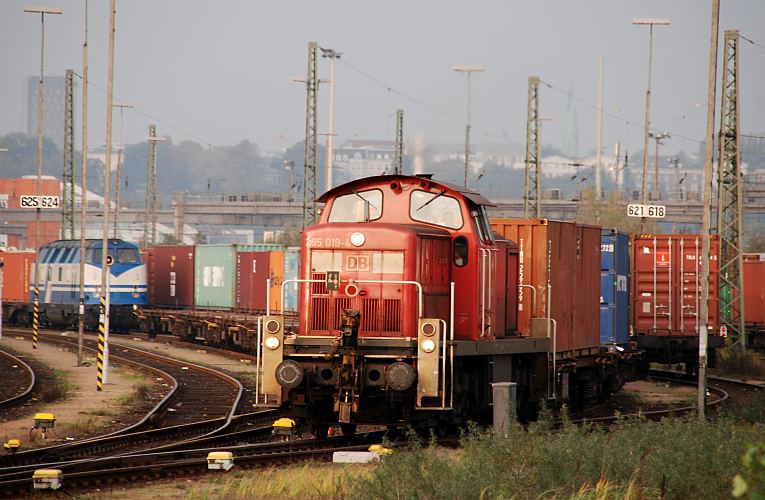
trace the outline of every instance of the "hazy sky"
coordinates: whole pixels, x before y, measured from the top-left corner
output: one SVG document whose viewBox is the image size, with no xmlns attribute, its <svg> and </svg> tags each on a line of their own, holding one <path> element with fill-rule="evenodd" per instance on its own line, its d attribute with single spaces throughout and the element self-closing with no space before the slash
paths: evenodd
<svg viewBox="0 0 765 500">
<path fill-rule="evenodd" d="M 280 149 L 304 138 L 305 86 L 291 81 L 292 76 L 305 75 L 308 40 L 344 53 L 337 66 L 335 125 L 338 143 L 354 138 L 393 139 L 396 108 L 405 109 L 405 136 L 423 135 L 427 143 L 459 143 L 463 141 L 466 92 L 465 77 L 452 71 L 454 64 L 485 65 L 487 72 L 473 76 L 473 142 L 525 141 L 527 76 L 536 75 L 557 88 L 541 88 L 541 113 L 554 119 L 544 124 L 544 143 L 564 148 L 570 119 L 565 92 L 593 105 L 597 102 L 598 58 L 605 57 L 605 108 L 631 122 L 633 126 L 607 116 L 605 120 L 604 149 L 610 153 L 614 142 L 626 140 L 630 152 L 641 149 L 647 63 L 648 27 L 631 26 L 632 17 L 667 17 L 673 25 L 655 28 L 652 120 L 656 128 L 676 133 L 665 151 L 697 151 L 697 143 L 676 136 L 703 139 L 711 0 L 605 0 L 387 1 L 117 0 L 115 99 L 134 103 L 137 109 L 125 112 L 125 142 L 143 142 L 149 123 L 157 123 L 158 134 L 218 145 L 234 144 L 245 138 L 268 150 Z M 25 77 L 39 74 L 40 16 L 21 12 L 27 1 L 0 1 L 0 100 L 0 134 L 23 130 L 22 88 Z M 741 132 L 765 133 L 765 0 L 722 0 L 720 32 L 734 28 L 763 47 L 740 41 Z M 43 0 L 45 5 L 63 8 L 62 16 L 46 16 L 46 75 L 63 75 L 67 67 L 82 72 L 83 0 Z M 90 146 L 105 143 L 108 29 L 108 0 L 90 0 L 90 73 L 91 81 Z M 594 149 L 595 110 L 577 101 L 579 153 Z M 326 131 L 328 88 L 320 86 L 319 120 L 321 132 Z M 329 77 L 329 61 L 320 59 L 320 76 Z"/>
</svg>

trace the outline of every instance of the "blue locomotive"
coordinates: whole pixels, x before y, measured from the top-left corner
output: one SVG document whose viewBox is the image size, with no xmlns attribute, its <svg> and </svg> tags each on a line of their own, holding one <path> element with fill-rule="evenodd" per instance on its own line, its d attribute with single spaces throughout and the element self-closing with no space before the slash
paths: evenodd
<svg viewBox="0 0 765 500">
<path fill-rule="evenodd" d="M 60 240 L 40 246 L 38 257 L 40 268 L 38 282 L 41 323 L 63 327 L 74 327 L 78 321 L 81 244 L 79 240 Z M 126 331 L 139 325 L 134 310 L 147 304 L 147 281 L 146 266 L 142 261 L 139 249 L 136 245 L 120 239 L 109 239 L 107 256 L 112 256 L 112 263 L 109 267 L 110 330 Z M 85 240 L 84 288 L 85 321 L 87 330 L 98 329 L 102 274 L 102 240 Z M 30 287 L 30 301 L 34 300 L 34 282 Z M 34 281 L 34 270 L 31 275 Z"/>
</svg>

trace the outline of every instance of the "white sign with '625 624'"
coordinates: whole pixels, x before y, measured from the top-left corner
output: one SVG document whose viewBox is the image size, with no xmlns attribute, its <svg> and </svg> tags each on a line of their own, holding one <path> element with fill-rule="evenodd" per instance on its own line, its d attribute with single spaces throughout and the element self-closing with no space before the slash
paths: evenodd
<svg viewBox="0 0 765 500">
<path fill-rule="evenodd" d="M 627 206 L 627 215 L 631 217 L 664 218 L 666 217 L 666 207 L 662 205 L 653 205 L 631 204 Z"/>
<path fill-rule="evenodd" d="M 55 209 L 60 208 L 59 197 L 57 196 L 45 196 L 25 195 L 20 196 L 20 208 L 32 208 Z"/>
</svg>

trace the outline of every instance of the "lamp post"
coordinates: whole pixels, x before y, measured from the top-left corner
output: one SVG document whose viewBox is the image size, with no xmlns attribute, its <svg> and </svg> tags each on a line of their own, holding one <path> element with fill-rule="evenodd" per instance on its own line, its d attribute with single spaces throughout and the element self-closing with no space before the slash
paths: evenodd
<svg viewBox="0 0 765 500">
<path fill-rule="evenodd" d="M 659 146 L 661 143 L 662 139 L 668 138 L 672 137 L 668 131 L 663 131 L 665 132 L 650 133 L 649 136 L 655 139 L 655 165 L 654 172 L 653 193 L 652 200 L 660 200 L 661 198 L 659 183 Z"/>
<path fill-rule="evenodd" d="M 473 66 L 459 65 L 453 67 L 453 71 L 464 73 L 467 75 L 467 93 L 466 116 L 465 141 L 465 155 L 464 178 L 464 187 L 467 187 L 468 183 L 469 158 L 470 148 L 471 98 L 471 77 L 472 73 L 485 71 L 485 67 L 481 66 Z"/>
<path fill-rule="evenodd" d="M 331 70 L 330 81 L 330 95 L 328 125 L 326 153 L 327 177 L 327 192 L 333 187 L 333 147 L 334 127 L 334 100 L 335 78 L 335 72 L 336 60 L 342 56 L 342 53 L 337 52 L 333 49 L 320 48 L 322 52 L 322 57 L 330 59 Z"/>
<path fill-rule="evenodd" d="M 649 25 L 649 31 L 648 66 L 648 71 L 645 104 L 644 146 L 643 151 L 642 193 L 642 204 L 646 206 L 647 202 L 648 153 L 650 124 L 650 107 L 651 85 L 652 54 L 653 34 L 653 27 L 656 25 L 670 25 L 670 19 L 636 18 L 631 21 L 633 25 Z M 641 218 L 641 233 L 645 232 L 646 217 Z"/>
<path fill-rule="evenodd" d="M 41 206 L 40 199 L 40 185 L 42 173 L 42 165 L 43 161 L 42 154 L 44 114 L 44 43 L 45 35 L 44 24 L 45 14 L 58 15 L 62 14 L 62 10 L 58 8 L 46 7 L 26 7 L 22 10 L 27 13 L 40 14 L 41 22 L 40 76 L 38 86 L 38 133 L 37 156 L 37 173 L 36 192 L 37 204 L 35 218 L 35 234 L 34 249 L 39 248 Z M 39 264 L 35 263 L 34 288 L 33 337 L 33 348 L 37 349 L 37 341 L 39 326 L 39 318 L 38 314 L 39 308 Z"/>
<path fill-rule="evenodd" d="M 83 74 L 82 113 L 82 159 L 81 168 L 82 172 L 81 185 L 81 220 L 79 278 L 78 340 L 77 367 L 82 366 L 85 320 L 84 291 L 84 284 L 87 214 L 87 168 L 88 134 L 87 130 L 88 124 L 88 0 L 84 0 Z"/>
<path fill-rule="evenodd" d="M 115 207 L 113 236 L 116 240 L 119 236 L 118 224 L 120 207 L 121 181 L 121 169 L 123 150 L 123 114 L 125 108 L 132 108 L 135 106 L 131 103 L 123 102 L 114 102 L 112 106 L 120 109 L 120 122 L 119 141 L 115 185 Z"/>
</svg>

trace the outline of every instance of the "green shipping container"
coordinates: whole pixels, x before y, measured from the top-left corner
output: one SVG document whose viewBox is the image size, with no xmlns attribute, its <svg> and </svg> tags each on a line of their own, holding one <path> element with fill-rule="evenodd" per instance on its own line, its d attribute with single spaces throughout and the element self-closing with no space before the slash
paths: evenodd
<svg viewBox="0 0 765 500">
<path fill-rule="evenodd" d="M 236 253 L 242 251 L 265 251 L 266 247 L 277 246 L 282 250 L 284 245 L 268 245 L 264 244 L 246 245 L 238 245 L 226 244 L 224 245 L 200 245 L 196 246 L 195 271 L 195 284 L 194 297 L 195 307 L 201 309 L 219 309 L 226 310 L 235 308 L 235 293 Z"/>
</svg>

